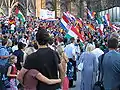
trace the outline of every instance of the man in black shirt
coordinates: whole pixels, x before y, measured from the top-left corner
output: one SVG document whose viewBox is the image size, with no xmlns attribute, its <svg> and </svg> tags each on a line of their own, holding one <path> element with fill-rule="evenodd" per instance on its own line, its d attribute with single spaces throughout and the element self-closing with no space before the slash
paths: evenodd
<svg viewBox="0 0 120 90">
<path fill-rule="evenodd" d="M 49 40 L 49 35 L 46 30 L 39 28 L 39 30 L 36 35 L 36 39 L 38 43 L 38 47 L 39 47 L 38 51 L 28 56 L 25 62 L 24 66 L 20 72 L 19 76 L 18 74 L 18 78 L 22 83 L 23 77 L 26 71 L 31 69 L 35 69 L 37 70 L 45 76 L 50 79 L 56 79 L 60 78 L 58 76 L 58 69 L 62 71 L 62 68 L 60 64 L 60 59 L 58 55 L 58 53 L 51 49 L 47 47 L 47 44 Z M 57 83 L 56 85 L 48 85 L 44 83 L 39 81 L 39 84 L 37 86 L 37 90 L 56 90 L 58 87 Z"/>
<path fill-rule="evenodd" d="M 18 45 L 18 50 L 15 50 L 13 53 L 13 55 L 17 56 L 17 63 L 15 64 L 17 68 L 17 70 L 21 70 L 23 64 L 24 52 L 23 52 L 26 45 L 21 42 L 19 42 Z"/>
</svg>

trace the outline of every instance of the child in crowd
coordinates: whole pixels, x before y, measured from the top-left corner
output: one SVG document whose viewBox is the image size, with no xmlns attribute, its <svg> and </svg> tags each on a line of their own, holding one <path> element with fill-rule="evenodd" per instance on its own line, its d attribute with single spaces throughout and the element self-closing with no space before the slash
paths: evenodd
<svg viewBox="0 0 120 90">
<path fill-rule="evenodd" d="M 9 90 L 18 90 L 17 85 L 17 80 L 16 79 L 17 75 L 18 71 L 17 73 L 17 67 L 16 69 L 15 63 L 17 63 L 17 57 L 15 55 L 11 55 L 9 59 L 10 65 L 8 68 L 7 77 L 9 78 L 10 84 L 10 88 L 6 89 Z"/>
</svg>

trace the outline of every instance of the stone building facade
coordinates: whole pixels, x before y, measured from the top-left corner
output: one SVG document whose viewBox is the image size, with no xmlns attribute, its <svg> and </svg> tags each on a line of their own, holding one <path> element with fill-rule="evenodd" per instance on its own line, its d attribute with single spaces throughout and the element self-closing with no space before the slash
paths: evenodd
<svg viewBox="0 0 120 90">
<path fill-rule="evenodd" d="M 10 9 L 12 9 L 11 12 L 15 10 L 14 9 L 16 6 L 22 11 L 24 15 L 37 16 L 39 16 L 40 10 L 42 8 L 51 10 L 55 10 L 56 12 L 56 17 L 58 17 L 62 16 L 62 12 L 69 11 L 74 14 L 77 15 L 83 14 L 84 12 L 84 3 L 82 2 L 86 2 L 87 3 L 87 7 L 91 9 L 92 10 L 97 11 L 97 12 L 109 9 L 116 6 L 116 7 L 120 7 L 120 0 L 0 0 L 1 4 L 0 2 L 0 7 L 4 12 L 5 15 L 9 15 L 10 13 Z M 17 5 L 16 2 L 19 2 Z M 85 15 L 80 15 L 83 16 Z"/>
</svg>

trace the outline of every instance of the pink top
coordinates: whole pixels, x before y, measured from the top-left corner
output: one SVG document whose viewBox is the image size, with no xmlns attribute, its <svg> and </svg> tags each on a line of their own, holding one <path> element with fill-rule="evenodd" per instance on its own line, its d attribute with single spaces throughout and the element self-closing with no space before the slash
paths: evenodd
<svg viewBox="0 0 120 90">
<path fill-rule="evenodd" d="M 25 75 L 24 78 L 24 90 L 36 90 L 37 84 L 38 84 L 38 80 L 36 79 L 36 75 L 40 72 L 34 69 L 30 69 L 32 70 L 28 70 Z"/>
</svg>

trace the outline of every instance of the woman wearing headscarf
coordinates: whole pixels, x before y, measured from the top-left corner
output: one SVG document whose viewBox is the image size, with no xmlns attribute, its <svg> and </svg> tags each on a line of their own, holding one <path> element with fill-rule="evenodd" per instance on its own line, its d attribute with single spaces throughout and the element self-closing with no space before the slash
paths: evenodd
<svg viewBox="0 0 120 90">
<path fill-rule="evenodd" d="M 80 90 L 93 90 L 93 86 L 96 80 L 97 68 L 96 56 L 90 51 L 93 51 L 95 49 L 94 45 L 90 44 L 88 44 L 86 48 L 86 52 L 83 52 L 80 57 L 79 61 L 82 63 L 83 63 L 83 69 L 81 71 L 81 79 Z"/>
</svg>

